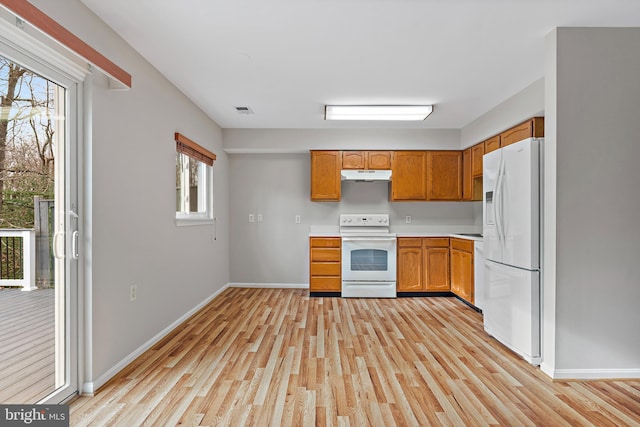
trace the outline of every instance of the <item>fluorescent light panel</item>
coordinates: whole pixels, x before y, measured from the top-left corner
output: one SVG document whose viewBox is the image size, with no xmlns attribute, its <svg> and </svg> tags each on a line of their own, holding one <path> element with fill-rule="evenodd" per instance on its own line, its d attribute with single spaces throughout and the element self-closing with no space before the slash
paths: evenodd
<svg viewBox="0 0 640 427">
<path fill-rule="evenodd" d="M 433 110 L 433 105 L 325 105 L 325 120 L 369 120 L 392 121 L 420 121 L 425 119 Z"/>
</svg>

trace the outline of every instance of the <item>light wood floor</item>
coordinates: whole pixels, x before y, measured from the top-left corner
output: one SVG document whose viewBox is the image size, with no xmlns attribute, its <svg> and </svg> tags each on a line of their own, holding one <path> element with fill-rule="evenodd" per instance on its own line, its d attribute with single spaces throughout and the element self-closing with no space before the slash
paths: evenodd
<svg viewBox="0 0 640 427">
<path fill-rule="evenodd" d="M 96 397 L 81 397 L 71 403 L 71 426 L 102 425 L 136 426 L 179 425 L 204 426 L 224 425 L 279 426 L 426 426 L 435 425 L 574 426 L 591 425 L 640 426 L 640 381 L 554 382 L 483 333 L 481 316 L 454 298 L 347 299 L 333 298 L 309 298 L 306 290 L 241 289 L 232 288 L 225 291 L 196 315 L 133 363 L 97 392 Z"/>
<path fill-rule="evenodd" d="M 35 403 L 55 390 L 55 379 L 54 375 L 55 365 L 55 328 L 54 309 L 55 297 L 53 289 L 41 289 L 30 291 L 23 291 L 19 289 L 0 289 L 0 404 Z"/>
</svg>

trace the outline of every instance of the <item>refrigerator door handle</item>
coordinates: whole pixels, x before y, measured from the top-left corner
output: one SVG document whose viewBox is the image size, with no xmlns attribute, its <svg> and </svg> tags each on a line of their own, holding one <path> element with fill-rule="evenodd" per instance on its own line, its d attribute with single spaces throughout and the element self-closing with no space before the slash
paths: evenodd
<svg viewBox="0 0 640 427">
<path fill-rule="evenodd" d="M 496 179 L 495 193 L 494 208 L 494 214 L 496 231 L 499 243 L 502 248 L 503 244 L 502 215 L 502 201 L 503 171 L 504 167 L 503 160 L 501 157 L 498 167 L 498 171 Z"/>
</svg>

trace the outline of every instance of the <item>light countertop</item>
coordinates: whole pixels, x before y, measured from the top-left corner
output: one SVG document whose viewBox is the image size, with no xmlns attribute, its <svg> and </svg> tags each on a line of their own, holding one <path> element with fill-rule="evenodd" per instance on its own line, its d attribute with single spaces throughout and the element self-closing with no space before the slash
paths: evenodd
<svg viewBox="0 0 640 427">
<path fill-rule="evenodd" d="M 470 234 L 479 234 L 476 230 L 470 229 L 459 229 L 463 227 L 452 227 L 448 229 L 445 227 L 422 227 L 418 226 L 412 227 L 401 226 L 399 227 L 391 227 L 390 231 L 398 237 L 453 237 L 477 241 L 483 241 L 482 236 L 467 235 Z M 339 227 L 335 226 L 310 226 L 309 237 L 340 237 Z"/>
</svg>

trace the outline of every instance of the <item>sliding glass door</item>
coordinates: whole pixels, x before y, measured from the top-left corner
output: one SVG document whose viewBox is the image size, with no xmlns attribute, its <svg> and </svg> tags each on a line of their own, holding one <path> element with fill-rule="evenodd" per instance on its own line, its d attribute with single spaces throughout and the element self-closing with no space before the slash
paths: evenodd
<svg viewBox="0 0 640 427">
<path fill-rule="evenodd" d="M 0 43 L 0 247 L 2 254 L 0 271 L 0 403 L 59 403 L 76 393 L 78 386 L 78 261 L 80 257 L 79 225 L 81 212 L 78 208 L 78 123 L 79 85 L 65 74 L 10 44 Z"/>
</svg>

